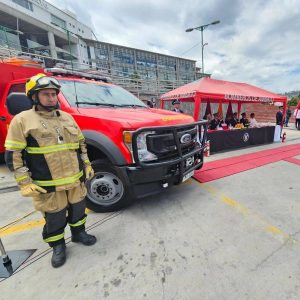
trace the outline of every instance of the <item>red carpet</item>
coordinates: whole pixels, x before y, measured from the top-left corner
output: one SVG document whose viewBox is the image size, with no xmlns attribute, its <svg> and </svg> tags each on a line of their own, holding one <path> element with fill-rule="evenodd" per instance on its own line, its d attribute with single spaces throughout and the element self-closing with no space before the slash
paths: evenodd
<svg viewBox="0 0 300 300">
<path fill-rule="evenodd" d="M 300 144 L 295 144 L 297 145 L 284 146 L 273 149 L 265 150 L 253 153 L 225 159 L 215 161 L 207 163 L 204 163 L 204 167 L 200 170 L 195 172 L 193 178 L 197 180 L 202 183 L 211 181 L 228 176 L 245 171 L 265 165 L 271 163 L 283 160 L 299 165 L 300 165 L 300 160 L 292 157 L 300 154 Z"/>
<path fill-rule="evenodd" d="M 295 157 L 292 157 L 288 158 L 284 159 L 284 160 L 295 164 L 300 165 L 300 159 L 294 158 Z"/>
</svg>

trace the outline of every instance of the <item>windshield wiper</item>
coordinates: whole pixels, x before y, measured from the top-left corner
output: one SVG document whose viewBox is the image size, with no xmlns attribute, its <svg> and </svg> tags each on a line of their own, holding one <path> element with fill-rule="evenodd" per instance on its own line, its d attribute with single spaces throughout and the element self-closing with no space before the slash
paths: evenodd
<svg viewBox="0 0 300 300">
<path fill-rule="evenodd" d="M 104 106 L 113 107 L 117 107 L 120 105 L 117 105 L 109 103 L 92 102 L 91 102 L 84 101 L 82 102 L 76 102 L 74 103 L 78 106 L 80 104 L 84 104 L 98 106 Z"/>
<path fill-rule="evenodd" d="M 146 106 L 133 104 L 121 104 L 117 106 L 120 107 L 131 107 L 136 108 L 134 107 L 139 107 L 148 108 Z"/>
</svg>

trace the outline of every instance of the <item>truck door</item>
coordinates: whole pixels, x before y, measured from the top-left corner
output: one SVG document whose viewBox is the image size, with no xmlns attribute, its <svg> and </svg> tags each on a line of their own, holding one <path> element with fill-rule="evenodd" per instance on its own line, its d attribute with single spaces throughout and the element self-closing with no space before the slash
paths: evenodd
<svg viewBox="0 0 300 300">
<path fill-rule="evenodd" d="M 4 153 L 5 151 L 4 144 L 7 133 L 7 130 L 13 116 L 10 115 L 7 110 L 6 103 L 6 98 L 10 93 L 15 92 L 21 92 L 25 93 L 25 83 L 19 83 L 17 84 L 13 84 L 9 89 L 8 93 L 2 98 L 2 102 L 0 105 L 0 154 Z"/>
</svg>

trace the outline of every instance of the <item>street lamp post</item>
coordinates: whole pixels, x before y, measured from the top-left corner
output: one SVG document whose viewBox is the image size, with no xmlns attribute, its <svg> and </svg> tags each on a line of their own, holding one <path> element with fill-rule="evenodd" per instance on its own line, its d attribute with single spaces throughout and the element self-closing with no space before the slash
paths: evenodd
<svg viewBox="0 0 300 300">
<path fill-rule="evenodd" d="M 206 43 L 202 45 L 202 73 L 204 73 L 204 48 L 207 44 L 208 46 L 208 43 Z"/>
<path fill-rule="evenodd" d="M 203 44 L 203 34 L 204 28 L 205 30 L 208 26 L 213 25 L 219 24 L 221 22 L 218 20 L 213 22 L 212 22 L 208 24 L 202 25 L 194 28 L 190 28 L 186 29 L 186 32 L 190 32 L 194 30 L 198 30 L 201 31 L 201 36 L 202 52 L 202 73 L 204 73 L 204 62 L 203 51 L 205 44 Z"/>
</svg>

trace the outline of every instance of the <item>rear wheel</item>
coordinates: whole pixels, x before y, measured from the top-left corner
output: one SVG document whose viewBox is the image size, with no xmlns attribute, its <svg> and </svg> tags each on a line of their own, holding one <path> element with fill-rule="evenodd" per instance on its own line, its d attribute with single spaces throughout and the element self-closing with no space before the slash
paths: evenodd
<svg viewBox="0 0 300 300">
<path fill-rule="evenodd" d="M 119 176 L 117 172 L 114 167 L 109 164 L 106 160 L 97 160 L 92 162 L 92 166 L 95 172 L 94 176 L 91 180 L 87 182 L 87 195 L 86 199 L 88 208 L 96 212 L 106 212 L 115 211 L 120 209 L 130 204 L 133 200 L 130 194 L 129 188 L 125 184 L 125 180 Z"/>
</svg>

